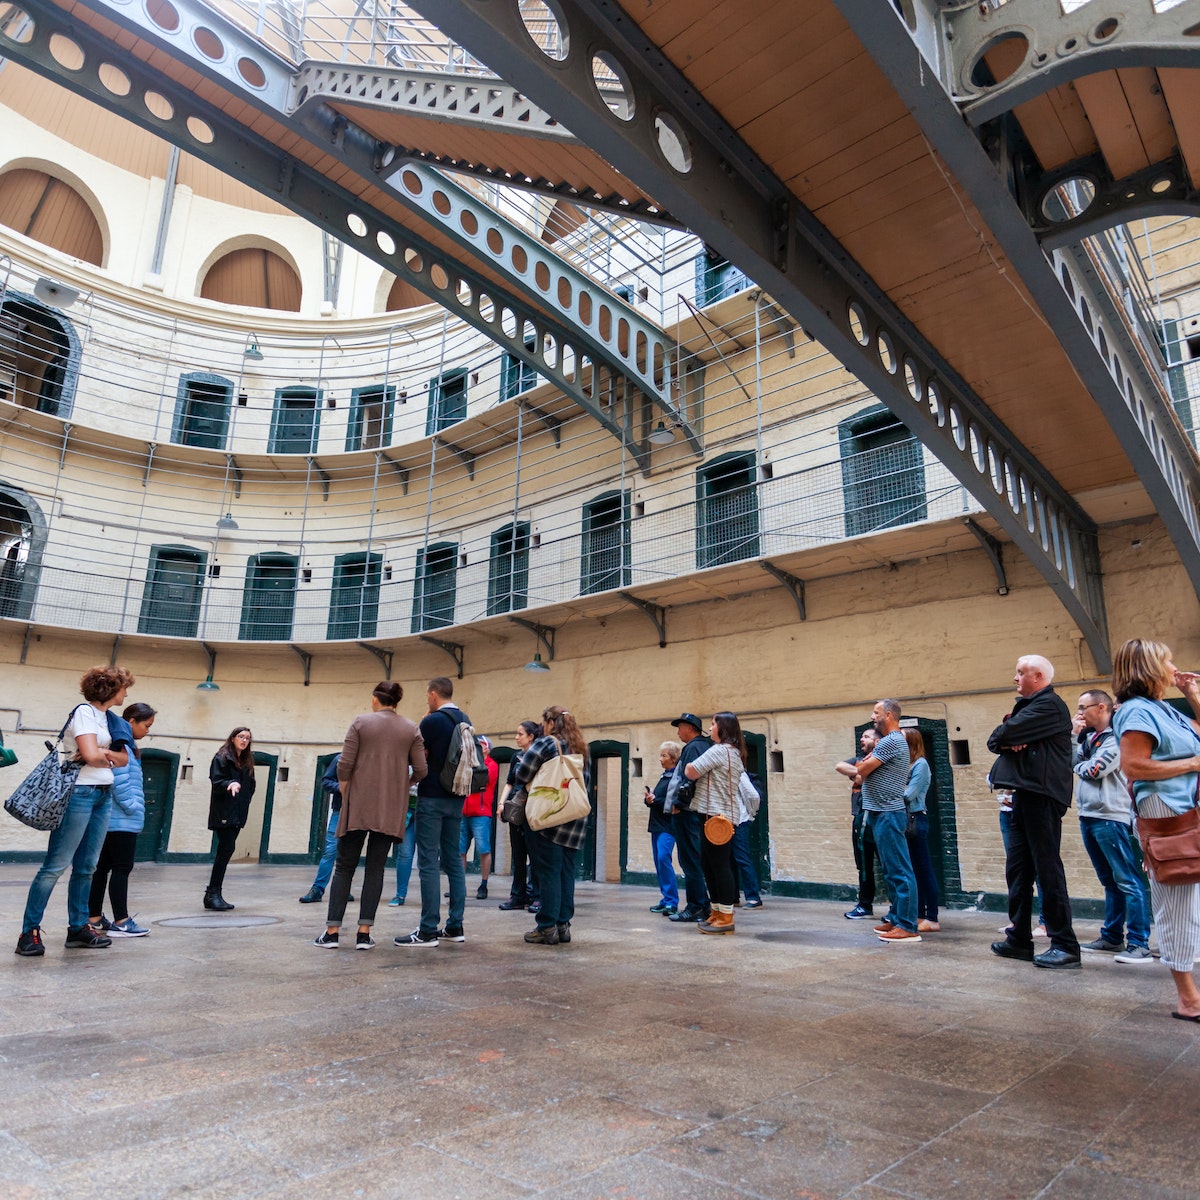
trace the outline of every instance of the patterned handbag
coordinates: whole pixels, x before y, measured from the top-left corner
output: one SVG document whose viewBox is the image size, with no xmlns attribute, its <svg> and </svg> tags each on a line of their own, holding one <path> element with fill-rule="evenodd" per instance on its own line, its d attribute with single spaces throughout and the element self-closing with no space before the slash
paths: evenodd
<svg viewBox="0 0 1200 1200">
<path fill-rule="evenodd" d="M 35 829 L 52 832 L 60 825 L 68 807 L 82 764 L 62 759 L 62 740 L 75 713 L 73 709 L 54 743 L 46 741 L 48 753 L 18 786 L 4 803 L 5 810 L 17 820 Z"/>
</svg>

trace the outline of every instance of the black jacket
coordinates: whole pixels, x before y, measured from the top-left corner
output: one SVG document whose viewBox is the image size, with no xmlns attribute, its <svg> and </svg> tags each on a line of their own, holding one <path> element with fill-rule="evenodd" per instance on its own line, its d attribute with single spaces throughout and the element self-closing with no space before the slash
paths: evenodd
<svg viewBox="0 0 1200 1200">
<path fill-rule="evenodd" d="M 991 772 L 993 786 L 1034 792 L 1049 797 L 1065 811 L 1070 806 L 1073 789 L 1071 715 L 1067 706 L 1050 686 L 1030 696 L 1018 698 L 1010 715 L 993 731 L 988 740 L 988 749 L 999 757 Z"/>
<path fill-rule="evenodd" d="M 256 781 L 252 770 L 244 770 L 233 760 L 218 752 L 213 758 L 210 768 L 211 793 L 208 826 L 210 830 L 229 827 L 242 828 L 247 822 L 249 806 L 255 791 Z M 239 782 L 242 786 L 236 797 L 231 795 L 227 786 L 231 782 Z"/>
</svg>

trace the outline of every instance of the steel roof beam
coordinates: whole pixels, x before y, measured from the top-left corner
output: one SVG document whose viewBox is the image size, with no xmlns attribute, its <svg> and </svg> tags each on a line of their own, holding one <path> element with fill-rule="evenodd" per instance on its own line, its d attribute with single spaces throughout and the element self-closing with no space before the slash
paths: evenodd
<svg viewBox="0 0 1200 1200">
<path fill-rule="evenodd" d="M 945 88 L 971 124 L 977 126 L 1034 97 L 1083 76 L 1107 70 L 1140 66 L 1200 68 L 1200 41 L 1194 32 L 1200 23 L 1200 0 L 1186 0 L 1159 12 L 1149 0 L 1135 0 L 1134 4 L 1095 0 L 1064 13 L 1060 0 L 1007 0 L 998 6 L 988 3 L 942 6 L 934 0 L 903 0 L 911 11 L 905 21 L 933 64 L 931 39 L 937 38 L 939 74 Z M 1007 53 L 1023 51 L 1022 61 L 1012 72 L 995 83 L 983 60 L 989 51 L 1004 41 Z"/>
<path fill-rule="evenodd" d="M 1200 490 L 1200 463 L 1168 400 L 1160 367 L 1149 363 L 1122 308 L 1112 305 L 1086 247 L 1043 249 L 1006 185 L 1010 173 L 1003 146 L 991 150 L 1001 160 L 998 168 L 943 88 L 930 85 L 931 66 L 921 52 L 920 28 L 912 38 L 904 36 L 905 21 L 889 8 L 882 9 L 871 0 L 838 0 L 839 8 L 981 215 L 1053 330 L 1083 384 L 1120 441 L 1174 543 L 1194 589 L 1200 594 L 1200 518 L 1196 509 Z"/>
<path fill-rule="evenodd" d="M 644 436 L 629 442 L 630 431 L 651 425 L 641 410 L 654 407 L 680 427 L 694 454 L 703 451 L 698 435 L 671 402 L 671 378 L 679 349 L 658 327 L 468 191 L 422 163 L 395 163 L 395 152 L 325 106 L 289 117 L 292 67 L 236 25 L 198 0 L 177 0 L 177 5 L 124 8 L 93 0 L 85 6 L 157 45 L 193 70 L 210 77 L 391 196 L 470 253 L 482 258 L 508 285 L 500 286 L 400 223 L 374 212 L 360 199 L 289 156 L 112 41 L 73 20 L 50 0 L 32 0 L 23 7 L 36 21 L 31 40 L 22 45 L 0 33 L 0 43 L 16 59 L 115 110 L 301 213 L 477 328 L 553 382 L 629 449 L 641 469 L 648 467 L 652 449 Z M 82 69 L 69 71 L 49 52 L 47 27 L 90 48 Z M 102 85 L 97 72 L 102 61 L 114 62 L 143 82 L 123 97 Z M 628 378 L 631 386 L 618 389 L 631 410 L 615 414 L 603 399 L 611 378 Z M 171 98 L 173 113 L 164 119 L 151 116 L 143 98 L 151 91 Z M 222 136 L 205 143 L 196 138 L 187 120 L 197 116 Z M 274 168 L 246 176 L 246 161 L 266 154 L 277 159 Z M 221 54 L 205 38 L 215 38 Z"/>
<path fill-rule="evenodd" d="M 556 0 L 551 10 L 560 24 L 559 48 L 552 59 L 529 35 L 516 0 L 413 0 L 413 7 L 546 110 L 753 279 L 883 401 L 948 468 L 1033 563 L 1076 621 L 1100 670 L 1110 663 L 1094 523 L 841 246 L 631 20 L 616 0 Z M 596 60 L 621 81 L 626 101 L 616 108 L 602 98 L 592 73 Z M 880 25 L 889 24 L 877 0 L 869 8 Z"/>
</svg>

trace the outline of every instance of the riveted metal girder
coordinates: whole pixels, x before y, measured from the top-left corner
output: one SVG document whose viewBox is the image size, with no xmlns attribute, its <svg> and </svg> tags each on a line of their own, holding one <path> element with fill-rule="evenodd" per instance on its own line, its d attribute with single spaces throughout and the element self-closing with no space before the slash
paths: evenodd
<svg viewBox="0 0 1200 1200">
<path fill-rule="evenodd" d="M 1100 669 L 1110 663 L 1093 522 L 903 315 L 882 290 L 631 21 L 616 0 L 555 0 L 561 57 L 549 58 L 528 34 L 517 0 L 413 0 L 413 6 L 459 44 L 522 90 L 763 287 L 802 326 L 835 355 L 935 453 L 1033 563 L 1077 622 Z M 591 68 L 598 57 L 623 84 L 626 102 L 616 108 L 600 99 Z M 873 0 L 871 8 L 881 22 L 892 11 Z"/>
<path fill-rule="evenodd" d="M 337 63 L 307 60 L 296 69 L 293 86 L 293 111 L 299 115 L 318 104 L 339 102 L 386 112 L 410 113 L 433 121 L 469 126 L 488 131 L 578 145 L 578 139 L 509 84 L 495 78 L 395 68 L 363 68 Z M 678 226 L 672 217 L 641 196 L 631 198 L 612 192 L 582 189 L 564 181 L 538 178 L 492 163 L 458 157 L 432 149 L 396 145 L 396 155 L 447 170 L 650 223 Z"/>
<path fill-rule="evenodd" d="M 400 223 L 372 210 L 355 196 L 249 131 L 246 125 L 205 103 L 164 74 L 44 0 L 23 5 L 36 24 L 31 39 L 22 45 L 0 35 L 6 53 L 135 121 L 301 213 L 484 332 L 516 358 L 553 382 L 628 448 L 640 468 L 648 467 L 651 451 L 648 436 L 659 413 L 682 431 L 694 452 L 700 453 L 699 438 L 670 401 L 672 372 L 678 352 L 673 342 L 636 310 L 563 261 L 554 251 L 432 168 L 419 163 L 396 164 L 394 152 L 323 105 L 298 117 L 289 115 L 293 68 L 240 28 L 197 0 L 178 0 L 173 6 L 126 7 L 93 0 L 85 6 L 156 44 L 190 68 L 212 78 L 389 194 L 472 254 L 478 253 L 509 285 L 507 290 Z M 65 69 L 50 51 L 48 39 L 55 31 L 88 48 L 80 70 Z M 116 64 L 140 85 L 122 96 L 103 86 L 97 73 L 103 61 Z M 144 99 L 154 91 L 172 101 L 170 117 L 153 117 Z M 213 135 L 207 142 L 196 136 L 193 123 L 198 117 Z"/>
<path fill-rule="evenodd" d="M 1005 0 L 1003 4 L 981 3 L 942 7 L 933 0 L 903 0 L 912 8 L 910 26 L 934 24 L 939 50 L 938 72 L 946 89 L 972 125 L 979 125 L 1031 98 L 1080 77 L 1106 70 L 1139 66 L 1200 68 L 1200 0 L 1186 0 L 1158 12 L 1150 0 L 1121 4 L 1110 0 L 1094 0 L 1065 12 L 1059 0 Z M 1006 54 L 1022 53 L 1021 64 L 997 83 L 982 60 L 999 43 L 1007 41 Z"/>
<path fill-rule="evenodd" d="M 1200 594 L 1200 524 L 1197 517 L 1200 477 L 1196 456 L 1170 405 L 1160 366 L 1150 359 L 1137 339 L 1122 306 L 1114 304 L 1090 251 L 1077 245 L 1051 251 L 1039 245 L 999 171 L 944 89 L 930 85 L 930 65 L 918 47 L 919 37 L 905 37 L 903 21 L 890 9 L 881 10 L 870 0 L 839 0 L 840 10 L 910 110 L 930 142 L 988 224 L 1007 257 L 1050 324 L 1084 385 L 1122 444 L 1176 548 L 1194 589 Z"/>
</svg>

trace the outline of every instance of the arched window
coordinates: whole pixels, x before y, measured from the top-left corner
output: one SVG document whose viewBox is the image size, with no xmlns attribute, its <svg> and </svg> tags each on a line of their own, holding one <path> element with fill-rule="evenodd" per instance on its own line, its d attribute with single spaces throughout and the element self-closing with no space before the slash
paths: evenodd
<svg viewBox="0 0 1200 1200">
<path fill-rule="evenodd" d="M 204 586 L 204 575 L 207 556 L 204 552 L 187 547 L 166 545 L 151 547 L 147 579 L 142 600 L 138 629 L 139 633 L 185 637 L 196 637 Z"/>
<path fill-rule="evenodd" d="M 396 278 L 391 287 L 385 305 L 385 311 L 396 311 L 414 308 L 430 303 L 430 299 L 421 293 L 406 281 L 400 278 Z"/>
<path fill-rule="evenodd" d="M 297 578 L 297 560 L 295 556 L 278 553 L 266 553 L 253 556 L 248 561 L 239 632 L 239 638 L 245 640 L 289 640 L 292 634 Z"/>
<path fill-rule="evenodd" d="M 26 294 L 9 290 L 0 304 L 0 399 L 63 418 L 71 414 L 79 368 L 80 344 L 72 323 L 64 316 Z"/>
<path fill-rule="evenodd" d="M 755 460 L 751 454 L 728 454 L 704 466 L 697 472 L 697 566 L 704 568 L 759 556 L 759 509 Z"/>
<path fill-rule="evenodd" d="M 0 174 L 0 222 L 34 240 L 97 266 L 103 266 L 104 245 L 102 231 L 88 202 L 71 185 L 42 171 L 28 168 L 19 168 Z"/>
<path fill-rule="evenodd" d="M 224 449 L 234 384 L 229 380 L 209 372 L 193 372 L 182 375 L 178 384 L 176 408 L 171 440 L 177 443 L 201 448 Z"/>
<path fill-rule="evenodd" d="M 205 275 L 200 291 L 201 298 L 232 305 L 298 312 L 301 307 L 301 281 L 295 270 L 278 254 L 265 248 L 249 247 L 229 252 L 214 262 Z"/>
<path fill-rule="evenodd" d="M 927 515 L 923 451 L 920 443 L 898 417 L 881 405 L 875 405 L 840 423 L 839 436 L 845 508 L 845 530 L 848 537 L 924 519 Z"/>
<path fill-rule="evenodd" d="M 0 483 L 0 617 L 28 620 L 32 617 L 33 605 L 46 537 L 46 523 L 39 506 L 29 495 L 20 489 Z"/>
</svg>

